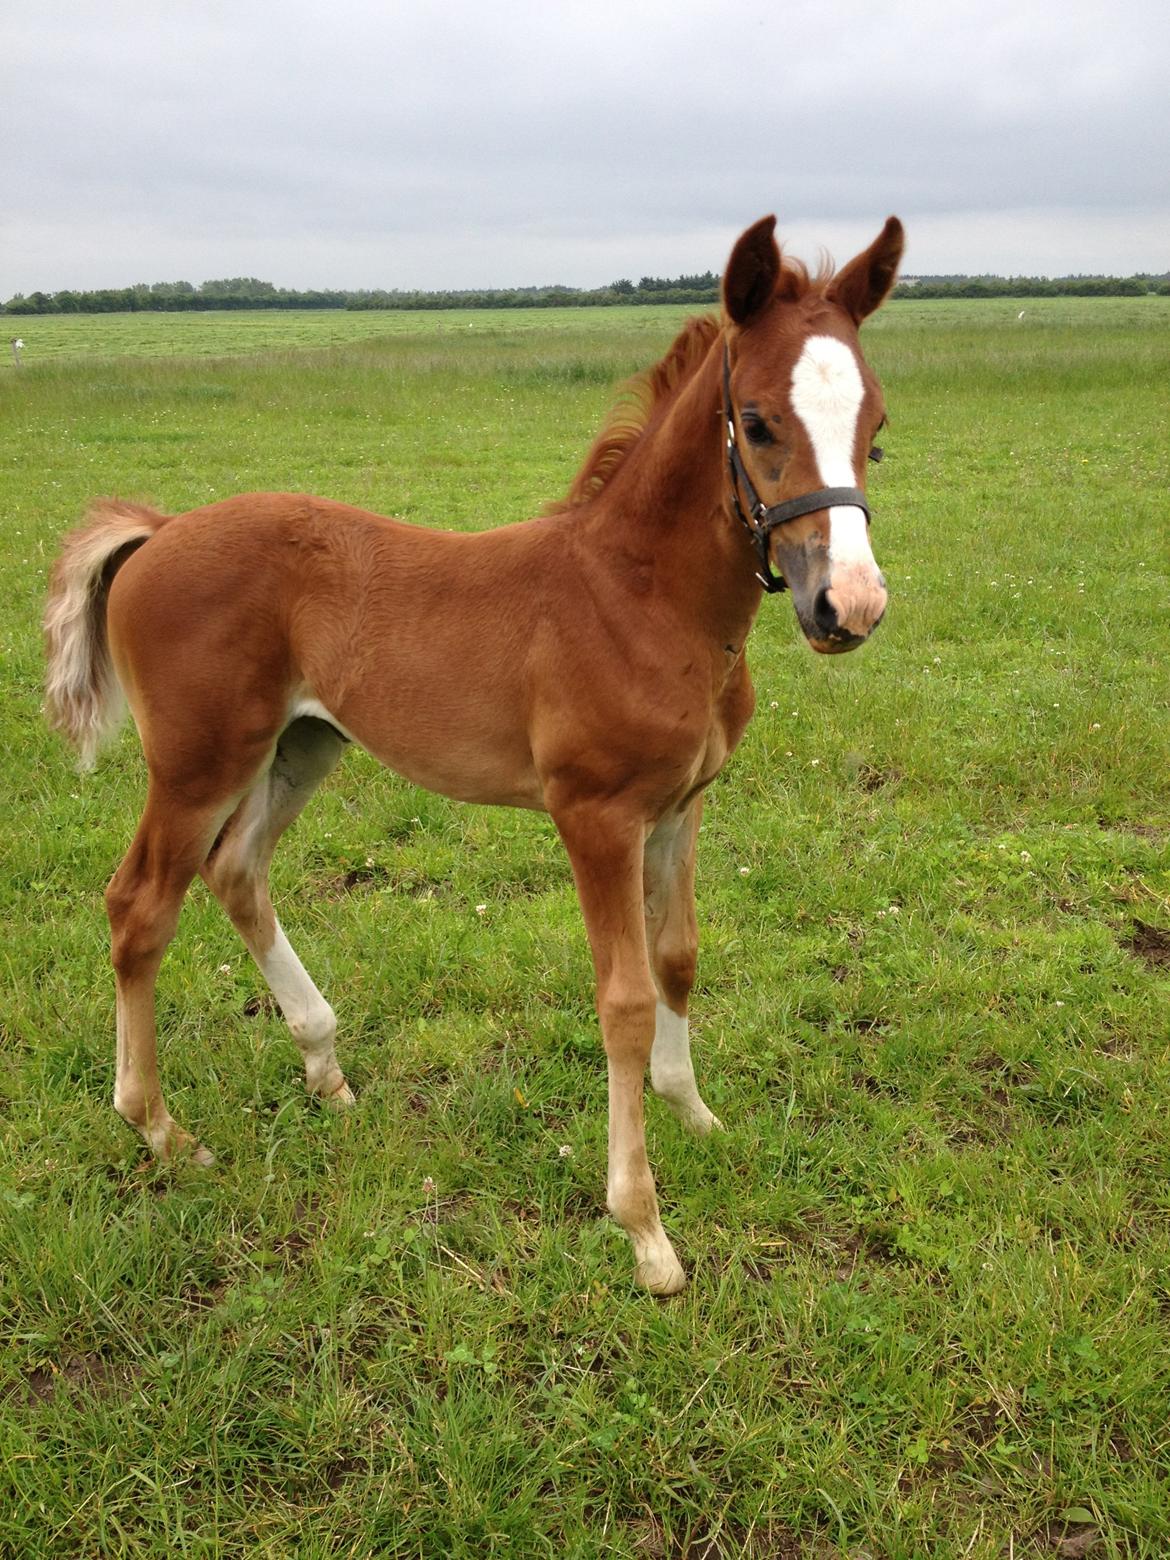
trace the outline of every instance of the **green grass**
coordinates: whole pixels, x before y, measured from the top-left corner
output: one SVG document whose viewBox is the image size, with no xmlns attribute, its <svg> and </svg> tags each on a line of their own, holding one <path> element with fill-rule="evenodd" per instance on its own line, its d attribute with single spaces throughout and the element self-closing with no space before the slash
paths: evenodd
<svg viewBox="0 0 1170 1560">
<path fill-rule="evenodd" d="M 1170 856 L 1167 527 L 1170 299 L 947 305 L 892 305 L 865 330 L 892 411 L 885 463 L 871 474 L 875 548 L 891 583 L 891 612 L 872 646 L 832 662 L 808 654 L 785 601 L 766 602 L 751 645 L 760 709 L 738 754 L 712 790 L 700 851 L 701 960 L 693 1010 L 700 1084 L 728 1133 L 697 1145 L 651 1100 L 647 1120 L 666 1224 L 692 1277 L 682 1297 L 659 1305 L 633 1289 L 626 1237 L 604 1216 L 605 1084 L 584 940 L 567 867 L 547 820 L 448 804 L 352 755 L 283 845 L 273 877 L 283 922 L 341 1018 L 340 1054 L 361 1099 L 343 1120 L 305 1102 L 297 1056 L 229 924 L 201 890 L 192 893 L 159 986 L 163 1075 L 172 1109 L 218 1153 L 214 1170 L 157 1169 L 112 1112 L 113 1016 L 101 890 L 133 830 L 144 768 L 131 733 L 84 779 L 41 726 L 38 618 L 49 562 L 90 495 L 114 491 L 178 510 L 249 487 L 303 488 L 441 525 L 482 526 L 526 516 L 565 488 L 620 378 L 664 348 L 684 310 L 497 315 L 107 317 L 24 322 L 25 366 L 0 376 L 5 783 L 0 788 L 0 1555 L 147 1555 L 970 1556 L 1170 1553 L 1167 1329 L 1170 1324 Z"/>
</svg>

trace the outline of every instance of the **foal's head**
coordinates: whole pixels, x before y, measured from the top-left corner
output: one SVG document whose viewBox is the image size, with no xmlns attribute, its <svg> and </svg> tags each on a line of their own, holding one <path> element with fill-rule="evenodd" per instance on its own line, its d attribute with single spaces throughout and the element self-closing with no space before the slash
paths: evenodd
<svg viewBox="0 0 1170 1560">
<path fill-rule="evenodd" d="M 731 411 L 741 466 L 735 485 L 741 508 L 763 516 L 768 560 L 791 590 L 798 619 L 813 649 L 827 654 L 860 645 L 882 618 L 887 598 L 884 579 L 871 552 L 866 511 L 860 505 L 868 457 L 885 414 L 881 388 L 859 349 L 858 325 L 880 305 L 892 287 L 904 244 L 901 223 L 891 217 L 874 243 L 829 279 L 811 279 L 803 267 L 782 258 L 774 237 L 775 218 L 766 218 L 745 232 L 734 247 L 723 282 Z M 856 490 L 826 495 L 820 508 L 792 503 L 789 512 L 775 509 L 828 490 Z"/>
</svg>

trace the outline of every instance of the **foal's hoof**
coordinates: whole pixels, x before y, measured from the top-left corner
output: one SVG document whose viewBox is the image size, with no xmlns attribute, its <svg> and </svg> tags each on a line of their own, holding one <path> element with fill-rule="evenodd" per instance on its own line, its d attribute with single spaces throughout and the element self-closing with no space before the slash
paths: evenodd
<svg viewBox="0 0 1170 1560">
<path fill-rule="evenodd" d="M 686 1284 L 686 1275 L 668 1239 L 662 1233 L 657 1240 L 643 1242 L 635 1240 L 636 1271 L 635 1275 L 638 1283 L 654 1295 L 667 1296 L 678 1293 Z"/>
<path fill-rule="evenodd" d="M 215 1163 L 214 1154 L 192 1135 L 171 1122 L 167 1126 L 145 1134 L 148 1143 L 160 1163 L 171 1165 L 181 1163 L 190 1163 L 203 1168 L 210 1168 Z"/>
<path fill-rule="evenodd" d="M 319 1092 L 317 1096 L 326 1107 L 335 1111 L 341 1111 L 346 1110 L 355 1105 L 356 1099 L 347 1082 L 343 1079 L 340 1083 L 332 1092 L 326 1093 Z"/>
<path fill-rule="evenodd" d="M 695 1092 L 693 1095 L 672 1098 L 666 1094 L 662 1096 L 672 1113 L 684 1128 L 697 1136 L 708 1136 L 714 1131 L 725 1130 L 721 1121 Z"/>
<path fill-rule="evenodd" d="M 702 1137 L 725 1131 L 724 1125 L 721 1120 L 704 1105 L 701 1112 L 693 1112 L 682 1118 L 684 1123 L 694 1135 Z"/>
</svg>

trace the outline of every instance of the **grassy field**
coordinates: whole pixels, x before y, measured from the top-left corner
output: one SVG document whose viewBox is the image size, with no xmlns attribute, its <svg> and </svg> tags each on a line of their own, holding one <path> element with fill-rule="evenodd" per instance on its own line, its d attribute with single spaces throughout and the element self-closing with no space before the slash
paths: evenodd
<svg viewBox="0 0 1170 1560">
<path fill-rule="evenodd" d="M 886 461 L 871 474 L 875 549 L 892 586 L 890 615 L 871 646 L 831 662 L 808 653 L 785 599 L 765 603 L 750 647 L 760 707 L 741 749 L 712 791 L 700 851 L 701 958 L 693 1014 L 700 1085 L 728 1132 L 698 1145 L 652 1100 L 647 1120 L 666 1224 L 692 1277 L 683 1296 L 658 1304 L 633 1289 L 627 1240 L 604 1214 L 605 1080 L 585 943 L 566 862 L 546 819 L 448 804 L 351 755 L 283 845 L 273 876 L 282 921 L 340 1017 L 339 1051 L 360 1103 L 337 1119 L 305 1102 L 298 1057 L 230 925 L 201 889 L 192 893 L 159 986 L 163 1073 L 173 1111 L 218 1153 L 214 1169 L 158 1169 L 112 1111 L 113 1007 L 101 889 L 132 835 L 145 769 L 131 733 L 85 778 L 40 723 L 39 609 L 56 544 L 92 494 L 115 492 L 177 510 L 251 487 L 306 489 L 447 527 L 524 518 L 565 488 L 620 378 L 664 349 L 685 310 L 492 314 L 140 316 L 19 321 L 26 361 L 0 374 L 4 784 L 0 788 L 0 1555 L 766 1557 L 1148 1556 L 1170 1554 L 1170 717 L 1169 299 L 976 303 L 892 305 L 865 330 L 891 409 Z"/>
</svg>

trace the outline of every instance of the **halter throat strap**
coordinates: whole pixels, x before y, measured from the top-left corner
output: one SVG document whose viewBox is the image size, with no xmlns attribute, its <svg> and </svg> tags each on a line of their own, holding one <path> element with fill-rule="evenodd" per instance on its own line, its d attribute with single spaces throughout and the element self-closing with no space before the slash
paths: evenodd
<svg viewBox="0 0 1170 1560">
<path fill-rule="evenodd" d="M 777 593 L 787 588 L 784 578 L 773 573 L 770 560 L 770 534 L 780 526 L 809 513 L 837 506 L 859 507 L 869 523 L 869 509 L 864 492 L 856 487 L 831 487 L 812 491 L 772 506 L 765 505 L 755 489 L 738 448 L 731 397 L 729 349 L 725 341 L 723 359 L 723 392 L 731 502 L 734 513 L 747 531 L 755 549 L 759 564 L 755 575 L 767 593 Z M 741 492 L 748 506 L 741 502 Z"/>
</svg>

